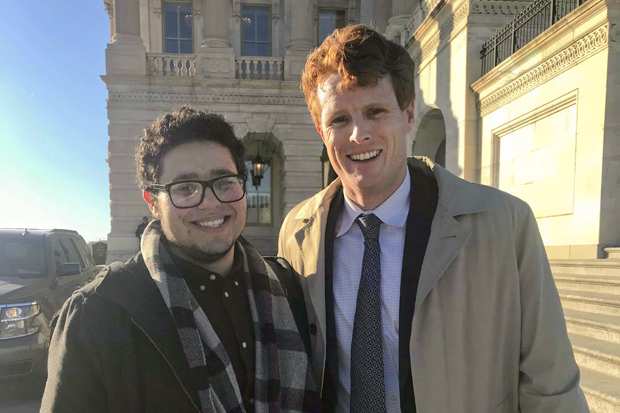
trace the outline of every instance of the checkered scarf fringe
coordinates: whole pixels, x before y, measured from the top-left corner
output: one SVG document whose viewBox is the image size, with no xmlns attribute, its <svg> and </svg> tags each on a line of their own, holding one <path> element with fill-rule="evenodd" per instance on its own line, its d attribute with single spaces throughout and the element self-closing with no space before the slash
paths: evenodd
<svg viewBox="0 0 620 413">
<path fill-rule="evenodd" d="M 247 290 L 253 324 L 255 343 L 255 366 L 254 411 L 258 413 L 289 412 L 320 412 L 320 400 L 307 354 L 282 286 L 274 272 L 253 247 L 242 238 L 235 244 L 236 252 L 241 254 L 243 261 L 243 280 Z M 153 221 L 146 229 L 142 236 L 141 247 L 145 263 L 173 317 L 188 362 L 197 387 L 203 413 L 245 412 L 240 390 L 230 359 L 207 317 L 191 293 L 184 279 L 161 242 L 162 234 L 160 221 Z"/>
</svg>

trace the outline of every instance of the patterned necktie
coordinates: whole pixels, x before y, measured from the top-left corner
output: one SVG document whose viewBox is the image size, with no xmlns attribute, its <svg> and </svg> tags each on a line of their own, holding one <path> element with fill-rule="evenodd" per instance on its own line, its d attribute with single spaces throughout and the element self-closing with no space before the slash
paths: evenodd
<svg viewBox="0 0 620 413">
<path fill-rule="evenodd" d="M 351 348 L 351 386 L 350 409 L 351 413 L 371 412 L 376 413 L 386 412 L 382 336 L 381 303 L 381 275 L 379 234 L 382 221 L 373 214 L 358 217 L 356 221 L 361 228 L 365 241 L 362 269 L 362 274 L 358 292 Z"/>
</svg>

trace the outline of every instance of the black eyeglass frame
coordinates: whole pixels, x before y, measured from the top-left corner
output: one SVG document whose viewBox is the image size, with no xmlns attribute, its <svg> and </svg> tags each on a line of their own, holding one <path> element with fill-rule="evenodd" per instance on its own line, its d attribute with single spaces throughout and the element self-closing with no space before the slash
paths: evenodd
<svg viewBox="0 0 620 413">
<path fill-rule="evenodd" d="M 148 188 L 149 192 L 154 192 L 151 190 L 165 190 L 168 194 L 171 202 L 177 209 L 186 209 L 193 208 L 201 204 L 204 199 L 206 188 L 209 188 L 217 200 L 222 203 L 232 203 L 237 202 L 244 198 L 246 194 L 246 187 L 247 177 L 237 174 L 230 174 L 217 177 L 207 181 L 197 180 L 185 180 L 177 181 L 165 184 L 151 184 Z M 175 185 L 183 183 L 199 183 L 202 187 L 202 195 L 199 202 L 192 206 L 188 206 L 180 207 L 175 204 L 170 193 L 170 188 Z M 223 201 L 218 197 L 213 188 L 214 183 L 219 180 L 233 177 L 241 180 L 243 193 L 241 197 L 233 201 Z"/>
</svg>

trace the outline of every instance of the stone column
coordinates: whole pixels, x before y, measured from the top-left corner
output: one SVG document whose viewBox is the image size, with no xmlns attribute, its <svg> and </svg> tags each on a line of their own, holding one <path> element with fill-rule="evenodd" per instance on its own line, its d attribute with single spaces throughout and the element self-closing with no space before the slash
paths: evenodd
<svg viewBox="0 0 620 413">
<path fill-rule="evenodd" d="M 146 75 L 146 51 L 140 33 L 140 15 L 139 0 L 115 0 L 114 5 L 115 32 L 106 50 L 106 75 Z"/>
<path fill-rule="evenodd" d="M 131 43 L 142 44 L 142 40 L 140 37 L 140 21 L 139 0 L 115 0 L 115 11 L 114 15 L 116 26 L 115 34 L 112 38 L 112 42 Z"/>
<path fill-rule="evenodd" d="M 232 15 L 232 0 L 202 0 L 203 29 L 203 39 L 201 42 L 201 47 L 214 48 L 226 48 L 230 47 L 229 39 L 230 31 L 230 19 Z"/>
<path fill-rule="evenodd" d="M 291 40 L 288 46 L 288 50 L 301 50 L 308 51 L 312 49 L 315 45 L 313 38 L 312 16 L 314 16 L 314 2 L 310 0 L 291 0 L 290 4 L 291 10 Z"/>
<path fill-rule="evenodd" d="M 285 80 L 300 80 L 302 71 L 304 67 L 308 55 L 315 45 L 313 34 L 313 21 L 315 2 L 311 0 L 290 0 L 291 18 L 291 40 L 287 48 L 285 59 Z"/>
<path fill-rule="evenodd" d="M 208 78 L 223 79 L 230 79 L 234 78 L 235 70 L 235 57 L 234 52 L 230 45 L 229 39 L 230 35 L 230 24 L 232 16 L 232 0 L 202 0 L 203 36 L 197 58 L 197 71 L 200 76 Z"/>
<path fill-rule="evenodd" d="M 391 9 L 391 18 L 389 19 L 388 26 L 386 29 L 386 37 L 401 44 L 400 37 L 400 32 L 411 16 L 418 2 L 410 0 L 392 0 Z"/>
</svg>

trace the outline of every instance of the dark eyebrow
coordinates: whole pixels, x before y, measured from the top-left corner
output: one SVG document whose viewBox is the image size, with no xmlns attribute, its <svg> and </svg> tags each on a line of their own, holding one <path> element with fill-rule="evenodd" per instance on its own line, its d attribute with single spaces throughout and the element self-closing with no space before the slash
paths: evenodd
<svg viewBox="0 0 620 413">
<path fill-rule="evenodd" d="M 198 175 L 194 173 L 182 173 L 178 175 L 172 180 L 173 182 L 185 180 L 197 179 L 198 177 Z"/>
<path fill-rule="evenodd" d="M 228 175 L 237 175 L 237 173 L 230 170 L 226 168 L 218 168 L 220 169 L 215 169 L 211 171 L 211 175 L 215 177 L 219 176 Z"/>
</svg>

